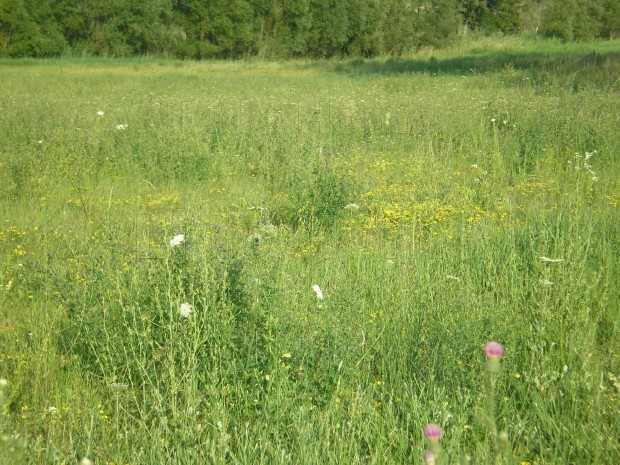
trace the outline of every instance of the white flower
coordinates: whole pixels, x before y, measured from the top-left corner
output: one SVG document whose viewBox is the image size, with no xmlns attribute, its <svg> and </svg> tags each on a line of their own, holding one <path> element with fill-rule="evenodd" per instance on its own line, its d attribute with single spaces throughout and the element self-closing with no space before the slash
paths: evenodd
<svg viewBox="0 0 620 465">
<path fill-rule="evenodd" d="M 355 203 L 349 203 L 343 208 L 350 211 L 356 211 L 360 209 L 359 205 Z"/>
<path fill-rule="evenodd" d="M 180 307 L 180 313 L 182 317 L 187 318 L 191 315 L 192 309 L 191 305 L 188 303 L 182 303 Z"/>
<path fill-rule="evenodd" d="M 314 284 L 313 283 L 312 288 L 316 294 L 318 300 L 323 300 L 324 297 L 322 292 L 318 284 Z"/>
<path fill-rule="evenodd" d="M 128 387 L 128 385 L 124 383 L 113 382 L 115 383 L 111 383 L 107 386 L 111 389 L 116 390 L 120 390 L 127 389 Z"/>
<path fill-rule="evenodd" d="M 457 281 L 461 281 L 461 278 L 453 275 L 447 274 L 449 275 L 446 275 L 447 278 L 453 280 Z"/>
<path fill-rule="evenodd" d="M 545 256 L 540 256 L 539 258 L 542 262 L 557 263 L 561 262 L 564 260 L 560 258 L 556 259 L 552 259 Z"/>
<path fill-rule="evenodd" d="M 185 236 L 184 234 L 180 234 L 175 236 L 170 241 L 170 246 L 173 247 L 174 247 L 181 244 L 184 240 Z"/>
<path fill-rule="evenodd" d="M 82 457 L 84 458 L 80 461 L 80 465 L 91 465 L 94 463 L 86 457 Z"/>
<path fill-rule="evenodd" d="M 97 111 L 97 116 L 102 117 L 104 116 L 104 112 L 102 111 Z"/>
<path fill-rule="evenodd" d="M 48 406 L 48 411 L 53 414 L 53 413 L 57 413 L 57 408 L 52 406 L 50 406 L 49 408 Z"/>
<path fill-rule="evenodd" d="M 124 130 L 129 126 L 126 124 L 117 124 L 116 127 L 117 130 Z"/>
<path fill-rule="evenodd" d="M 1 378 L 0 381 L 0 387 L 7 386 L 8 384 L 8 380 L 4 379 L 6 378 Z"/>
</svg>

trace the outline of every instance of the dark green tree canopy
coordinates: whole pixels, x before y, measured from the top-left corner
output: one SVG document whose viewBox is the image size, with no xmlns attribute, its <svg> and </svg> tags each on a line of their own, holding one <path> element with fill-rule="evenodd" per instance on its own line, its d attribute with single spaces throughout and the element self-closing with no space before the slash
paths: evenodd
<svg viewBox="0 0 620 465">
<path fill-rule="evenodd" d="M 17 57 L 41 57 L 71 54 L 106 56 L 123 56 L 151 54 L 187 58 L 226 58 L 259 55 L 267 58 L 393 55 L 424 45 L 441 46 L 456 40 L 468 31 L 486 34 L 512 34 L 521 32 L 527 27 L 548 36 L 555 36 L 563 40 L 614 39 L 620 32 L 620 2 L 616 0 L 0 0 L 0 56 Z"/>
</svg>

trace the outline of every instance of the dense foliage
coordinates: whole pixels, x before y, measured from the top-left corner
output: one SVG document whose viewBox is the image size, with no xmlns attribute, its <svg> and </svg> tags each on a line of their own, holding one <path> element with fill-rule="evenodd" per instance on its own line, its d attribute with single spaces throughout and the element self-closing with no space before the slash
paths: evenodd
<svg viewBox="0 0 620 465">
<path fill-rule="evenodd" d="M 186 58 L 223 58 L 259 55 L 266 58 L 353 56 L 369 56 L 398 53 L 424 45 L 441 46 L 473 31 L 480 33 L 504 33 L 533 32 L 568 40 L 618 37 L 620 29 L 620 3 L 614 0 L 294 0 L 1 0 L 0 5 L 0 56 L 19 57 L 38 57 L 71 55 L 123 56 L 153 54 Z"/>
</svg>

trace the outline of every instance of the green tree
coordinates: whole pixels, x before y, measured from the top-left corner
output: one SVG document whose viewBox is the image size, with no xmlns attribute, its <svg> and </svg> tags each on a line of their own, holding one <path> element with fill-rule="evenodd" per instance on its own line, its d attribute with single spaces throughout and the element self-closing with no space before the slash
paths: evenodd
<svg viewBox="0 0 620 465">
<path fill-rule="evenodd" d="M 577 40 L 588 40 L 608 34 L 613 35 L 613 19 L 609 16 L 609 12 L 619 12 L 620 7 L 617 6 L 617 2 L 610 2 L 602 0 L 551 0 L 544 11 L 542 21 L 541 29 L 544 35 L 552 37 L 557 37 L 564 41 Z M 615 19 L 617 28 L 618 22 L 617 16 Z"/>
<path fill-rule="evenodd" d="M 463 24 L 463 20 L 461 14 L 461 7 L 458 0 L 434 0 L 427 4 L 424 4 L 417 9 L 418 12 L 415 25 L 416 46 L 420 46 L 429 45 L 439 47 L 443 46 L 455 40 Z"/>
<path fill-rule="evenodd" d="M 518 33 L 521 27 L 520 8 L 519 0 L 486 0 L 487 7 L 483 15 L 481 24 L 482 29 L 486 32 Z"/>
<path fill-rule="evenodd" d="M 413 12 L 409 1 L 405 0 L 386 0 L 383 4 L 384 11 L 383 36 L 383 52 L 390 54 L 399 54 L 414 45 L 413 32 L 415 26 Z"/>
<path fill-rule="evenodd" d="M 572 24 L 575 7 L 575 0 L 551 0 L 544 11 L 541 26 L 541 31 L 545 36 L 561 38 L 561 40 L 568 41 L 573 38 L 573 28 Z"/>
<path fill-rule="evenodd" d="M 28 0 L 24 3 L 30 16 L 36 25 L 37 33 L 33 41 L 34 55 L 39 57 L 60 55 L 66 47 L 67 43 L 53 12 L 53 6 L 51 0 Z"/>
<path fill-rule="evenodd" d="M 459 2 L 463 18 L 468 27 L 488 33 L 498 32 L 507 33 L 515 33 L 520 30 L 521 22 L 520 11 L 522 3 L 517 0 L 463 0 Z"/>
<path fill-rule="evenodd" d="M 3 0 L 0 4 L 0 53 L 4 56 L 13 57 L 40 56 L 41 51 L 39 47 L 43 39 L 36 22 L 28 12 L 26 5 L 23 0 Z"/>
<path fill-rule="evenodd" d="M 381 54 L 384 50 L 384 38 L 383 27 L 385 20 L 385 11 L 383 7 L 384 2 L 376 0 L 352 0 L 347 4 L 348 8 L 347 14 L 349 19 L 349 25 L 348 42 L 346 46 L 346 52 L 348 55 L 369 57 Z"/>
<path fill-rule="evenodd" d="M 252 5 L 255 17 L 255 29 L 259 42 L 262 56 L 283 57 L 301 56 L 305 54 L 307 49 L 308 34 L 311 24 L 309 4 L 306 0 L 253 0 Z"/>
<path fill-rule="evenodd" d="M 173 9 L 177 23 L 181 28 L 181 35 L 184 39 L 177 49 L 179 55 L 195 58 L 226 57 L 234 57 L 252 53 L 255 49 L 256 38 L 253 32 L 253 9 L 246 0 L 212 0 L 208 1 L 198 0 L 174 0 Z"/>
<path fill-rule="evenodd" d="M 308 51 L 311 55 L 319 57 L 327 57 L 342 54 L 349 40 L 349 20 L 347 12 L 346 3 L 339 0 L 310 0 L 310 7 L 311 27 L 308 33 Z"/>
<path fill-rule="evenodd" d="M 600 22 L 599 36 L 603 38 L 611 40 L 620 37 L 620 2 L 617 0 L 603 0 L 601 3 L 602 8 Z"/>
</svg>

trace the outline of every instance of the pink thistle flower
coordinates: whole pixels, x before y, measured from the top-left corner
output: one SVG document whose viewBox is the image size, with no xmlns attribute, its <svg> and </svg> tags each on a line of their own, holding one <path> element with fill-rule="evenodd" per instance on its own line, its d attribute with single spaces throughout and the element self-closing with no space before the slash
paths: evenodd
<svg viewBox="0 0 620 465">
<path fill-rule="evenodd" d="M 487 357 L 496 359 L 500 357 L 503 353 L 504 350 L 502 345 L 496 342 L 489 342 L 484 346 L 484 351 Z"/>
<path fill-rule="evenodd" d="M 434 453 L 432 451 L 428 450 L 427 449 L 424 453 L 424 463 L 427 465 L 434 465 L 435 463 L 436 458 Z"/>
<path fill-rule="evenodd" d="M 427 424 L 425 428 L 424 429 L 424 435 L 430 442 L 435 443 L 439 440 L 442 434 L 442 432 L 439 426 L 431 423 L 432 424 Z"/>
</svg>

